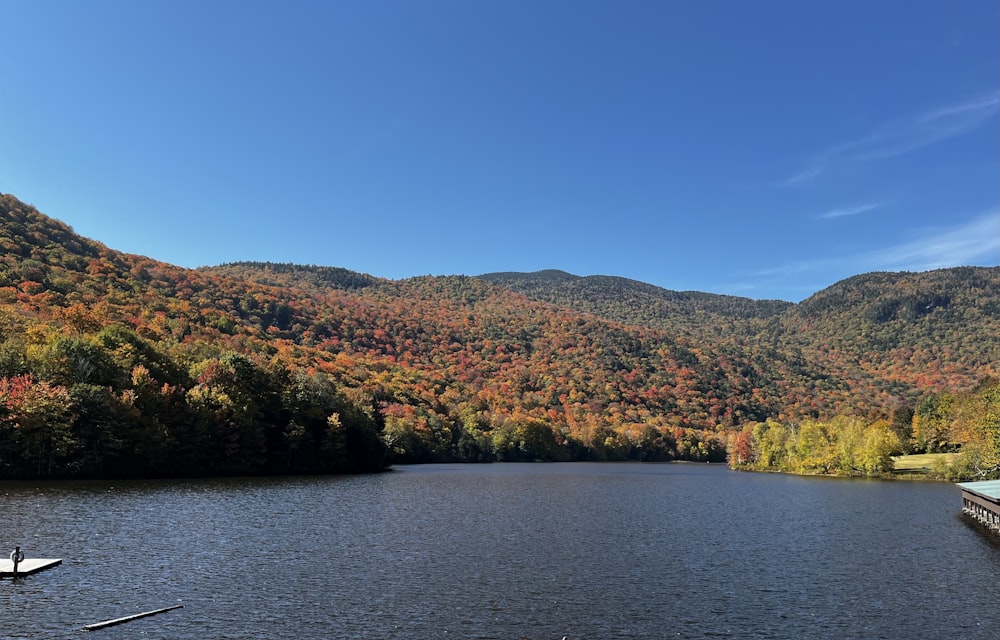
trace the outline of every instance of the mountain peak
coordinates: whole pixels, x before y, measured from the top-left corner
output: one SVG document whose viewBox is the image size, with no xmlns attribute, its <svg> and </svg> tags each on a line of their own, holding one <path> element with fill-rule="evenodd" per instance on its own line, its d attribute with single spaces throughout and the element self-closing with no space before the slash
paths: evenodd
<svg viewBox="0 0 1000 640">
<path fill-rule="evenodd" d="M 553 282 L 568 281 L 580 279 L 581 277 L 558 269 L 547 269 L 531 272 L 498 272 L 483 274 L 475 277 L 494 282 L 515 282 L 519 281 L 528 282 Z"/>
</svg>

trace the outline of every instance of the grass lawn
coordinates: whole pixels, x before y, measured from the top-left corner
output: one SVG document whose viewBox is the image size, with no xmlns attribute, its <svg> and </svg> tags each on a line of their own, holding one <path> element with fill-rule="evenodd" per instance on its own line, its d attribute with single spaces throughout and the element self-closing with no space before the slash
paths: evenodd
<svg viewBox="0 0 1000 640">
<path fill-rule="evenodd" d="M 957 456 L 955 453 L 937 453 L 933 454 L 920 454 L 899 456 L 894 458 L 894 471 L 897 473 L 925 473 L 939 465 L 945 465 L 950 466 Z"/>
</svg>

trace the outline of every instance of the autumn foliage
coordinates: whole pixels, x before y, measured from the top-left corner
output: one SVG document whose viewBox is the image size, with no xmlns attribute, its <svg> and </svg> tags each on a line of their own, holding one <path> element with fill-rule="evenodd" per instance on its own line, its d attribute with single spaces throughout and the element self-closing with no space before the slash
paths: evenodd
<svg viewBox="0 0 1000 640">
<path fill-rule="evenodd" d="M 0 198 L 0 476 L 17 477 L 333 472 L 376 470 L 394 462 L 524 460 L 724 460 L 727 444 L 739 444 L 744 425 L 809 420 L 820 423 L 843 413 L 888 419 L 896 406 L 914 406 L 929 393 L 961 388 L 994 373 L 996 342 L 971 339 L 975 335 L 997 335 L 998 269 L 973 269 L 847 281 L 798 305 L 701 294 L 678 294 L 620 279 L 577 280 L 550 276 L 522 291 L 516 274 L 503 278 L 427 277 L 390 281 L 335 268 L 245 262 L 193 271 L 108 249 L 9 196 Z"/>
</svg>

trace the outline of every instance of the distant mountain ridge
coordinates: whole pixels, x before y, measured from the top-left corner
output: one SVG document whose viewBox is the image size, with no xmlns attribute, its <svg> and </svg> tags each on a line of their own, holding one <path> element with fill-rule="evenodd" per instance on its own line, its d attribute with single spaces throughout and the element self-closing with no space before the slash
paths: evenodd
<svg viewBox="0 0 1000 640">
<path fill-rule="evenodd" d="M 700 335 L 699 326 L 720 321 L 729 324 L 739 321 L 761 320 L 777 316 L 795 305 L 789 302 L 774 300 L 759 301 L 748 298 L 691 291 L 679 292 L 642 282 L 615 276 L 576 276 L 562 271 L 547 270 L 530 273 L 505 272 L 484 274 L 478 277 L 504 286 L 530 297 L 621 322 L 671 330 L 683 329 Z"/>
<path fill-rule="evenodd" d="M 718 340 L 721 334 L 731 337 L 753 337 L 757 342 L 781 348 L 785 353 L 824 352 L 819 361 L 832 361 L 837 370 L 856 369 L 855 375 L 868 376 L 861 369 L 873 371 L 881 365 L 905 369 L 904 359 L 921 365 L 905 373 L 894 372 L 892 378 L 901 378 L 918 385 L 941 386 L 970 383 L 959 371 L 972 378 L 991 374 L 1000 360 L 1000 267 L 957 267 L 924 272 L 874 272 L 850 277 L 816 293 L 798 304 L 695 292 L 676 292 L 633 280 L 609 276 L 577 276 L 560 271 L 490 273 L 478 277 L 503 285 L 535 299 L 616 321 L 684 333 L 700 339 Z"/>
</svg>

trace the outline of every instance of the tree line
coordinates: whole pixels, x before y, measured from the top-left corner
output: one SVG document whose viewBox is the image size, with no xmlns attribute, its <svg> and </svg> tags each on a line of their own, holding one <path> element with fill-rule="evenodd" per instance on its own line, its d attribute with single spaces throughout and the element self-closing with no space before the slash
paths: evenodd
<svg viewBox="0 0 1000 640">
<path fill-rule="evenodd" d="M 786 423 L 773 421 L 748 425 L 731 438 L 729 463 L 732 468 L 810 474 L 824 474 L 854 476 L 876 476 L 891 473 L 894 463 L 892 456 L 900 453 L 900 440 L 886 420 L 870 421 L 858 417 L 838 416 L 828 421 L 810 420 Z"/>
<path fill-rule="evenodd" d="M 715 438 L 693 429 L 660 430 L 652 427 L 618 431 L 595 422 L 585 439 L 557 430 L 543 419 L 519 411 L 495 424 L 463 403 L 458 413 L 442 405 L 435 412 L 415 398 L 402 405 L 395 386 L 349 386 L 325 372 L 231 351 L 181 359 L 162 351 L 127 326 L 115 323 L 88 334 L 39 326 L 0 343 L 0 478 L 197 476 L 369 472 L 382 470 L 392 463 L 603 460 L 687 460 L 725 461 L 725 447 Z"/>
<path fill-rule="evenodd" d="M 296 369 L 230 352 L 205 357 L 186 367 L 159 351 L 128 327 L 113 324 L 90 336 L 56 334 L 32 344 L 7 339 L 0 347 L 0 478 L 199 476 L 262 474 L 371 472 L 383 469 L 387 463 L 381 415 L 371 398 L 339 388 L 325 373 Z"/>
<path fill-rule="evenodd" d="M 828 474 L 871 477 L 891 474 L 894 469 L 894 457 L 905 454 L 934 453 L 954 453 L 950 463 L 941 462 L 932 470 L 930 475 L 951 480 L 987 479 L 1000 478 L 1000 379 L 986 378 L 969 391 L 944 391 L 926 394 L 915 407 L 900 405 L 887 418 L 869 419 L 853 416 L 838 416 L 826 421 L 816 420 L 750 423 L 731 437 L 728 444 L 729 465 L 734 468 L 812 474 Z"/>
</svg>

